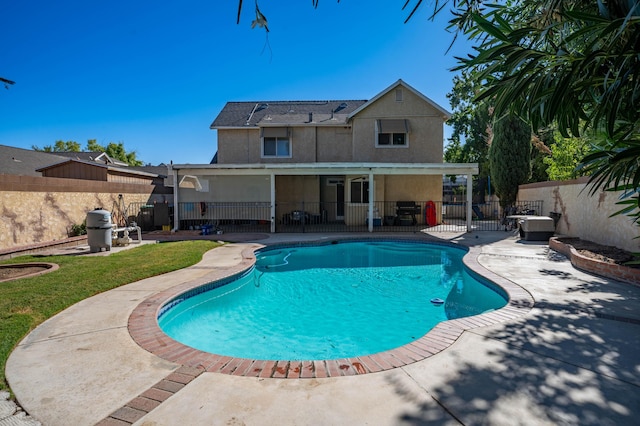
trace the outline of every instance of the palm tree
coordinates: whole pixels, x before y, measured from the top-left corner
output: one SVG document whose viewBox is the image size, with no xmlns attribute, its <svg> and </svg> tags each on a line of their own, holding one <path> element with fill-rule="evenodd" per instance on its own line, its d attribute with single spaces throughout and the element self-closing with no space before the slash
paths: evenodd
<svg viewBox="0 0 640 426">
<path fill-rule="evenodd" d="M 624 191 L 619 213 L 629 214 L 640 225 L 640 168 L 640 34 L 640 1 L 614 0 L 606 2 L 591 0 L 557 0 L 512 2 L 507 5 L 491 5 L 482 9 L 480 1 L 452 1 L 456 9 L 450 25 L 478 42 L 475 55 L 460 59 L 460 69 L 475 69 L 484 87 L 476 100 L 490 99 L 495 108 L 495 118 L 510 113 L 518 113 L 530 122 L 534 130 L 554 124 L 564 136 L 580 136 L 586 133 L 598 136 L 590 154 L 583 158 L 581 166 L 590 176 L 592 194 L 601 189 Z M 435 1 L 438 8 L 448 2 Z"/>
</svg>

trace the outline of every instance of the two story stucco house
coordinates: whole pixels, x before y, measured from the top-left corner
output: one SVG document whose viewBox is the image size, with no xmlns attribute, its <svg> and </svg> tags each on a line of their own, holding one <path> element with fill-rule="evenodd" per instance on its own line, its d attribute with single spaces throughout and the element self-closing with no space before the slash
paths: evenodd
<svg viewBox="0 0 640 426">
<path fill-rule="evenodd" d="M 174 191 L 174 204 L 185 206 L 174 213 L 174 229 L 183 229 L 189 219 L 232 220 L 251 220 L 269 224 L 273 233 L 281 225 L 304 221 L 311 223 L 340 223 L 365 226 L 369 229 L 397 217 L 398 203 L 414 204 L 411 225 L 425 224 L 424 201 L 442 201 L 442 175 L 454 174 L 470 176 L 477 173 L 477 164 L 443 164 L 443 127 L 450 115 L 446 110 L 403 81 L 399 80 L 369 100 L 228 102 L 210 126 L 218 132 L 218 150 L 211 164 L 173 164 L 174 182 L 179 182 Z"/>
</svg>

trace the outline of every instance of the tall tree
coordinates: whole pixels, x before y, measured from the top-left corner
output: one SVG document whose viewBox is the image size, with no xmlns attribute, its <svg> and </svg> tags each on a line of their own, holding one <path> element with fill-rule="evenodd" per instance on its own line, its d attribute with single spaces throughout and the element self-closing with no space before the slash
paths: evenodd
<svg viewBox="0 0 640 426">
<path fill-rule="evenodd" d="M 550 145 L 552 155 L 544 158 L 544 162 L 547 167 L 547 172 L 550 180 L 565 180 L 574 179 L 582 175 L 582 171 L 579 167 L 580 162 L 590 150 L 589 138 L 585 137 L 573 137 L 565 138 L 557 132 L 554 136 L 554 140 Z"/>
<path fill-rule="evenodd" d="M 143 165 L 143 162 L 137 159 L 137 155 L 135 151 L 127 152 L 122 142 L 117 143 L 111 142 L 105 146 L 98 144 L 94 138 L 87 141 L 87 151 L 98 152 L 104 152 L 110 157 L 124 162 L 132 166 L 139 166 Z"/>
<path fill-rule="evenodd" d="M 99 144 L 96 139 L 91 139 L 87 141 L 85 151 L 92 152 L 104 152 L 110 157 L 124 162 L 132 166 L 140 166 L 144 164 L 143 161 L 137 159 L 137 155 L 135 151 L 127 152 L 122 142 L 118 143 L 111 142 L 105 146 Z M 49 145 L 42 148 L 36 146 L 32 146 L 32 149 L 37 151 L 52 152 L 81 152 L 81 145 L 74 141 L 66 141 L 58 140 L 53 146 Z"/>
<path fill-rule="evenodd" d="M 531 154 L 531 174 L 528 183 L 549 181 L 549 177 L 547 171 L 547 167 L 545 160 L 552 155 L 549 144 L 553 142 L 553 130 L 548 128 L 540 129 L 532 135 L 531 140 L 532 147 Z"/>
<path fill-rule="evenodd" d="M 476 202 L 483 202 L 486 194 L 490 172 L 488 157 L 488 134 L 487 130 L 491 123 L 490 110 L 487 102 L 473 102 L 478 90 L 478 85 L 472 71 L 466 70 L 453 78 L 454 88 L 447 96 L 453 111 L 448 123 L 452 128 L 452 133 L 444 154 L 444 161 L 454 163 L 479 163 L 479 174 L 474 177 L 474 196 Z"/>
<path fill-rule="evenodd" d="M 489 152 L 489 159 L 491 170 L 492 183 L 500 200 L 500 205 L 504 209 L 513 205 L 516 201 L 519 185 L 526 182 L 530 175 L 531 130 L 529 125 L 516 115 L 506 115 L 496 121 L 493 127 L 493 136 Z"/>
<path fill-rule="evenodd" d="M 81 152 L 81 145 L 74 141 L 65 141 L 59 140 L 54 143 L 53 147 L 52 145 L 43 146 L 45 147 L 41 148 L 32 145 L 32 149 L 36 151 L 51 152 Z"/>
</svg>

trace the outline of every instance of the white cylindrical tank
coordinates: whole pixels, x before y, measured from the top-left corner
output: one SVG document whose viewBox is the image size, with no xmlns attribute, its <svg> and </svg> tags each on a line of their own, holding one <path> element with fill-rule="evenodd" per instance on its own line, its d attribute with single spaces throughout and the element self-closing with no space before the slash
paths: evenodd
<svg viewBox="0 0 640 426">
<path fill-rule="evenodd" d="M 107 251 L 111 251 L 112 241 L 112 233 L 111 212 L 101 209 L 95 209 L 95 210 L 88 212 L 86 218 L 86 224 L 88 243 L 91 252 L 100 252 L 103 247 Z"/>
</svg>

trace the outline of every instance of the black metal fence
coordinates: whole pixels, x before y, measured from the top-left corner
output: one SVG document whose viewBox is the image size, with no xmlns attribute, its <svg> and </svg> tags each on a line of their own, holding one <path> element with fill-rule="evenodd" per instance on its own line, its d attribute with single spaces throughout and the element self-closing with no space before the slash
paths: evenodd
<svg viewBox="0 0 640 426">
<path fill-rule="evenodd" d="M 467 230 L 467 202 L 453 203 L 418 201 L 400 202 L 375 202 L 373 208 L 373 232 L 463 232 Z M 369 204 L 295 202 L 295 203 L 276 203 L 274 220 L 276 232 L 291 233 L 355 232 L 368 232 Z M 206 232 L 221 231 L 225 233 L 242 232 L 258 232 L 267 233 L 271 231 L 271 204 L 267 202 L 184 202 L 178 204 L 179 226 L 181 230 L 202 230 Z M 542 215 L 543 211 L 542 201 L 520 201 L 511 210 L 503 211 L 497 202 L 472 204 L 471 231 L 492 231 L 505 229 L 504 217 L 513 214 Z M 129 205 L 126 213 L 130 220 L 134 220 L 145 230 L 161 229 L 169 225 L 173 227 L 173 206 L 134 204 Z"/>
<path fill-rule="evenodd" d="M 208 232 L 214 232 L 218 230 L 225 232 L 270 232 L 271 214 L 271 204 L 267 202 L 184 202 L 179 204 L 178 214 L 179 220 L 179 226 L 181 230 L 199 230 L 204 228 Z"/>
<path fill-rule="evenodd" d="M 427 201 L 413 201 L 414 207 L 406 207 L 407 202 L 375 202 L 373 209 L 373 232 L 416 232 L 420 231 L 439 232 L 464 232 L 467 228 L 467 203 L 444 203 L 440 201 L 435 202 L 429 207 Z M 335 203 L 279 203 L 276 207 L 276 232 L 368 232 L 369 205 L 343 205 Z M 542 215 L 542 201 L 520 201 L 508 212 L 503 212 L 497 202 L 472 205 L 472 216 L 471 227 L 473 231 L 487 231 L 504 229 L 504 217 L 508 214 L 519 214 Z M 434 209 L 435 223 L 428 221 L 429 208 Z"/>
</svg>

